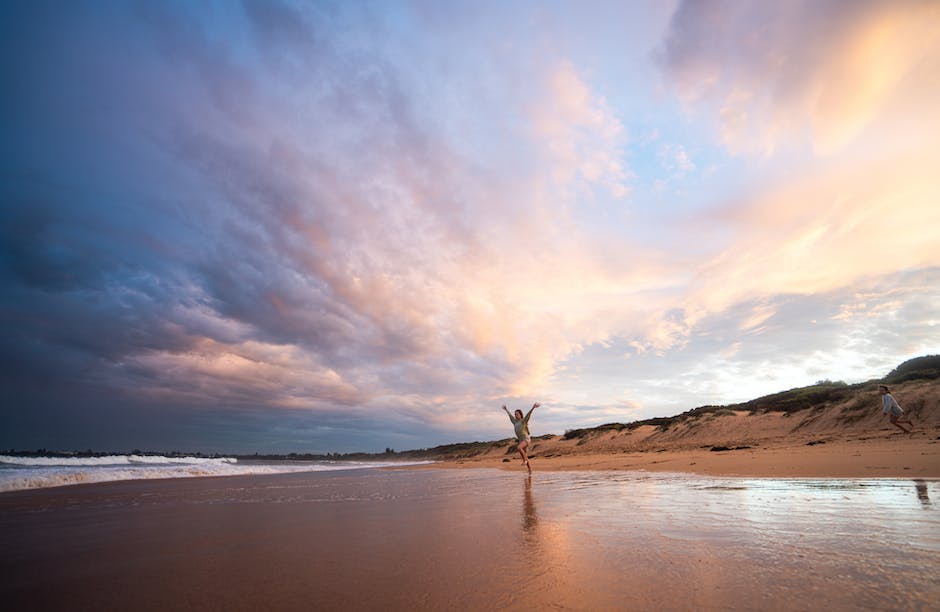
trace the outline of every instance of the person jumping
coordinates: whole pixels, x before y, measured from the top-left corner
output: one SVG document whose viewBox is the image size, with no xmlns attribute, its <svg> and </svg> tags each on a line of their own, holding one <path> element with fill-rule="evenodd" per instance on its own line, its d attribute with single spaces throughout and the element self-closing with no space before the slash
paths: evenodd
<svg viewBox="0 0 940 612">
<path fill-rule="evenodd" d="M 541 404 L 536 402 L 524 417 L 521 410 L 517 409 L 512 415 L 504 404 L 502 407 L 507 414 L 514 427 L 517 443 L 517 449 L 520 454 L 527 469 L 531 474 L 532 470 L 526 450 L 531 447 L 531 437 L 528 427 L 528 423 L 533 411 Z"/>
</svg>

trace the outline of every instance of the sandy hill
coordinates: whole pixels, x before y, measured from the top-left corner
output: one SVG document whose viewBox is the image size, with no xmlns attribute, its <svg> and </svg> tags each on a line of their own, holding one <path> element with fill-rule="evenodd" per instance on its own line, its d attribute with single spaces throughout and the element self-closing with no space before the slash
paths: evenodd
<svg viewBox="0 0 940 612">
<path fill-rule="evenodd" d="M 900 431 L 892 426 L 882 412 L 878 384 L 889 384 L 895 397 L 917 426 L 917 436 L 935 439 L 940 431 L 940 356 L 925 356 L 905 362 L 882 379 L 851 385 L 839 382 L 822 381 L 812 386 L 795 389 L 728 406 L 703 406 L 672 417 L 651 419 L 629 423 L 612 423 L 592 428 L 570 430 L 563 435 L 540 436 L 534 439 L 532 455 L 545 458 L 578 455 L 701 450 L 731 450 L 782 445 L 812 445 L 888 436 Z M 456 444 L 399 453 L 403 456 L 420 456 L 446 460 L 490 460 L 515 457 L 514 439 Z"/>
</svg>

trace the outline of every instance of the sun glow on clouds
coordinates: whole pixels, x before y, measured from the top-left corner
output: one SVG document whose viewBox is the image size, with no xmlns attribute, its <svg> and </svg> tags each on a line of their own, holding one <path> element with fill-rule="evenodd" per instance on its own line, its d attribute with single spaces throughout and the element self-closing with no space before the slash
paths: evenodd
<svg viewBox="0 0 940 612">
<path fill-rule="evenodd" d="M 667 68 L 685 100 L 717 109 L 723 143 L 738 152 L 758 151 L 768 155 L 808 135 L 819 154 L 834 154 L 859 136 L 873 121 L 901 119 L 886 112 L 895 98 L 934 100 L 936 90 L 937 46 L 940 40 L 936 25 L 939 19 L 937 4 L 912 0 L 897 2 L 818 3 L 802 1 L 775 4 L 771 6 L 743 5 L 735 2 L 683 3 L 675 15 L 665 54 Z"/>
<path fill-rule="evenodd" d="M 154 382 L 137 390 L 143 394 L 163 398 L 184 397 L 199 404 L 224 403 L 230 405 L 250 405 L 259 402 L 282 408 L 323 408 L 339 406 L 353 407 L 368 399 L 352 385 L 344 381 L 338 372 L 314 362 L 310 354 L 291 346 L 279 346 L 249 341 L 235 345 L 226 345 L 207 339 L 200 339 L 186 352 L 151 351 L 129 357 L 121 367 L 135 370 L 139 376 L 144 373 Z"/>
<path fill-rule="evenodd" d="M 604 98 L 593 93 L 570 62 L 563 62 L 551 72 L 549 79 L 548 94 L 533 112 L 533 122 L 537 135 L 543 139 L 554 160 L 553 177 L 560 186 L 570 185 L 581 180 L 589 185 L 598 184 L 606 188 L 616 199 L 628 195 L 627 173 L 623 165 L 624 127 L 608 106 Z"/>
<path fill-rule="evenodd" d="M 683 87 L 699 91 L 699 97 L 724 99 L 722 113 L 752 119 L 740 133 L 724 124 L 725 143 L 742 152 L 754 145 L 766 153 L 799 146 L 804 134 L 797 125 L 805 118 L 812 127 L 812 142 L 824 158 L 798 160 L 783 155 L 775 178 L 772 174 L 758 192 L 744 195 L 732 213 L 718 209 L 722 224 L 730 221 L 739 228 L 733 244 L 700 267 L 701 286 L 692 301 L 705 310 L 719 310 L 751 295 L 782 293 L 813 293 L 851 284 L 854 279 L 933 265 L 940 259 L 940 245 L 932 236 L 940 220 L 938 180 L 931 163 L 940 153 L 940 117 L 937 110 L 938 89 L 935 75 L 940 49 L 937 27 L 938 7 L 929 3 L 898 3 L 888 5 L 860 3 L 846 14 L 823 15 L 802 41 L 807 16 L 793 4 L 760 10 L 733 4 L 685 5 L 680 11 L 668 60 Z M 727 27 L 746 27 L 762 34 L 760 40 L 743 37 L 744 45 L 758 44 L 762 53 L 737 53 L 736 48 L 716 48 L 710 34 L 679 36 L 700 9 Z M 916 128 L 905 114 L 888 112 L 907 103 L 920 110 Z M 729 74 L 694 68 L 692 62 L 721 68 Z M 742 91 L 764 92 L 768 99 L 740 95 Z M 692 56 L 701 50 L 705 58 Z"/>
<path fill-rule="evenodd" d="M 904 358 L 940 349 L 937 330 L 940 206 L 935 160 L 940 156 L 940 20 L 936 3 L 681 2 L 663 33 L 598 41 L 595 34 L 643 17 L 646 8 L 598 6 L 574 16 L 562 5 L 402 5 L 250 3 L 221 12 L 153 4 L 101 14 L 76 6 L 58 13 L 62 36 L 6 37 L 7 56 L 30 58 L 27 68 L 3 68 L 16 87 L 4 119 L 27 150 L 3 150 L 9 176 L 38 176 L 8 183 L 4 213 L 5 308 L 29 377 L 58 371 L 182 407 L 253 409 L 278 432 L 285 414 L 331 425 L 309 431 L 367 431 L 374 451 L 390 433 L 439 442 L 507 434 L 499 404 L 543 400 L 542 428 L 562 429 L 669 414 L 703 404 L 732 402 L 825 378 L 879 376 Z M 94 80 L 73 104 L 61 95 L 64 64 Z M 659 84 L 618 69 L 612 51 L 661 76 Z M 67 141 L 57 127 L 82 109 L 120 110 L 69 124 Z M 52 17 L 38 10 L 8 23 L 43 24 Z M 123 50 L 127 60 L 102 73 L 93 67 Z M 105 38 L 83 30 L 93 16 Z"/>
</svg>

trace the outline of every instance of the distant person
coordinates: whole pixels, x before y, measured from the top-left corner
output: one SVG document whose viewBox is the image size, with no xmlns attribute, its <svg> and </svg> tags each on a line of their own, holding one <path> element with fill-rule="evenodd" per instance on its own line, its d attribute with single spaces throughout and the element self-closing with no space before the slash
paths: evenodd
<svg viewBox="0 0 940 612">
<path fill-rule="evenodd" d="M 524 417 L 521 410 L 517 409 L 514 414 L 510 414 L 505 404 L 502 407 L 507 414 L 514 427 L 517 443 L 517 449 L 521 456 L 526 467 L 531 474 L 532 468 L 526 451 L 531 445 L 531 437 L 528 427 L 528 423 L 533 411 L 541 404 L 536 402 Z"/>
<path fill-rule="evenodd" d="M 882 396 L 883 404 L 883 413 L 889 416 L 891 423 L 907 433 L 913 433 L 913 424 L 909 418 L 903 418 L 903 411 L 894 397 L 892 396 L 888 387 L 884 385 L 879 385 L 879 391 Z M 905 423 L 911 426 L 909 430 L 900 424 Z"/>
</svg>

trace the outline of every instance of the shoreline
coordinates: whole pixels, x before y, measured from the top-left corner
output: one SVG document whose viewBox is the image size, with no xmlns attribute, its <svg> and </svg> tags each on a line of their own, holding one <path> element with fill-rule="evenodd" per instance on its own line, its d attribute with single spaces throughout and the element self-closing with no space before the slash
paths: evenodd
<svg viewBox="0 0 940 612">
<path fill-rule="evenodd" d="M 872 479 L 940 479 L 940 438 L 935 431 L 917 433 L 912 437 L 901 433 L 873 434 L 840 439 L 812 437 L 761 442 L 712 451 L 711 447 L 644 450 L 608 448 L 579 450 L 559 449 L 557 439 L 537 441 L 532 459 L 533 472 L 572 472 L 576 471 L 669 473 L 719 477 L 753 478 Z M 221 479 L 278 477 L 289 474 L 328 473 L 348 474 L 361 470 L 444 470 L 487 469 L 525 473 L 521 460 L 509 444 L 485 454 L 470 457 L 437 459 L 423 464 L 408 463 L 370 468 L 301 471 L 269 474 L 241 474 L 154 478 L 134 478 L 7 490 L 0 492 L 0 498 L 10 495 L 43 492 L 87 491 L 91 488 L 133 483 L 145 487 L 147 482 L 186 481 L 217 481 Z"/>
</svg>

